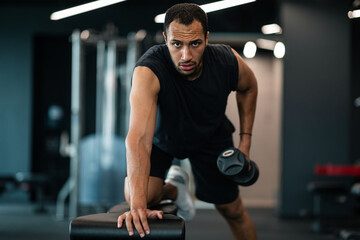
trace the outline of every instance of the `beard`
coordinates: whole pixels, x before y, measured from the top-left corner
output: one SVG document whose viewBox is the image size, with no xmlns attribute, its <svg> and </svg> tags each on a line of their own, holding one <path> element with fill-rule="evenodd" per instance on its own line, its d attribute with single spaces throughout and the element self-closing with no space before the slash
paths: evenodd
<svg viewBox="0 0 360 240">
<path fill-rule="evenodd" d="M 185 62 L 179 63 L 176 65 L 175 66 L 176 69 L 185 79 L 190 80 L 194 80 L 200 76 L 202 72 L 203 66 L 203 64 L 202 59 L 197 65 L 196 62 L 191 61 L 189 62 Z M 191 65 L 194 67 L 190 70 L 192 71 L 188 71 L 184 70 L 182 66 L 184 66 L 185 65 Z"/>
</svg>

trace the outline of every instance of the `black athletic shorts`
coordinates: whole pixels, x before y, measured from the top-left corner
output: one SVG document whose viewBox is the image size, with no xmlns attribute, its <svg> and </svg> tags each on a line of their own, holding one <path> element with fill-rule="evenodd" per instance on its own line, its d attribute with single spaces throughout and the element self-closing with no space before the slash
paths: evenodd
<svg viewBox="0 0 360 240">
<path fill-rule="evenodd" d="M 201 200 L 209 203 L 218 204 L 224 204 L 232 202 L 236 199 L 239 194 L 239 190 L 238 185 L 220 173 L 216 163 L 218 155 L 225 149 L 233 146 L 233 143 L 231 135 L 226 137 L 222 136 L 213 138 L 196 151 L 192 155 L 188 157 L 190 161 L 194 178 L 196 194 L 196 197 Z M 170 167 L 174 158 L 174 157 L 153 145 L 151 156 L 151 165 L 150 176 L 157 177 L 165 179 L 167 171 Z"/>
</svg>

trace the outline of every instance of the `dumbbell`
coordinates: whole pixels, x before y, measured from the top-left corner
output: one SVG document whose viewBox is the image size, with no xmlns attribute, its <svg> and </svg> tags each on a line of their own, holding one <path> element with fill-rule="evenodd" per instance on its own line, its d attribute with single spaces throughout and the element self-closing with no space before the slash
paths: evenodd
<svg viewBox="0 0 360 240">
<path fill-rule="evenodd" d="M 223 151 L 219 154 L 217 161 L 217 166 L 220 172 L 234 181 L 238 184 L 242 186 L 249 186 L 255 183 L 259 176 L 259 170 L 257 164 L 253 161 L 249 161 L 245 155 L 239 149 L 235 148 L 228 148 Z M 251 167 L 249 171 L 249 163 Z"/>
</svg>

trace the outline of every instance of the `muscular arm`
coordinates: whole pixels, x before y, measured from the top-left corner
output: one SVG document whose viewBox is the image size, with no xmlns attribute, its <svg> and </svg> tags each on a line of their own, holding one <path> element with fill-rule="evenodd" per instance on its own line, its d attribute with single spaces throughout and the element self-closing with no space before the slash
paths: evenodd
<svg viewBox="0 0 360 240">
<path fill-rule="evenodd" d="M 136 67 L 133 74 L 132 88 L 130 94 L 130 116 L 129 129 L 126 141 L 127 169 L 127 179 L 128 199 L 130 207 L 130 211 L 120 216 L 118 221 L 121 228 L 124 219 L 126 222 L 126 226 L 130 235 L 133 235 L 132 223 L 134 223 L 136 229 L 140 235 L 149 231 L 147 220 L 149 212 L 147 209 L 147 197 L 150 166 L 150 156 L 151 152 L 156 120 L 157 102 L 158 95 L 160 88 L 159 82 L 155 74 L 148 67 Z"/>
<path fill-rule="evenodd" d="M 237 90 L 236 94 L 236 98 L 238 109 L 240 121 L 240 133 L 252 133 L 253 125 L 255 117 L 256 104 L 257 96 L 257 81 L 253 72 L 237 52 L 233 50 L 238 62 L 239 73 Z M 240 137 L 239 148 L 243 153 L 249 157 L 249 153 L 251 144 L 251 136 L 245 134 Z"/>
<path fill-rule="evenodd" d="M 146 208 L 146 202 L 147 190 L 150 167 L 150 155 L 155 127 L 157 104 L 157 96 L 160 88 L 158 80 L 151 70 L 145 67 L 138 67 L 134 70 L 132 88 L 130 95 L 130 116 L 129 131 L 126 139 L 127 159 L 127 170 L 130 198 L 130 202 L 131 208 L 137 207 Z M 138 199 L 142 199 L 141 203 Z"/>
</svg>

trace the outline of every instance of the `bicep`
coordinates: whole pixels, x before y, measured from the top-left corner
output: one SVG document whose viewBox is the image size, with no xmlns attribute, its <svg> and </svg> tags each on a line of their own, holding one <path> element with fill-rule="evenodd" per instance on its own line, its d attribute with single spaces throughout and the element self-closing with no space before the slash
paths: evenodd
<svg viewBox="0 0 360 240">
<path fill-rule="evenodd" d="M 156 122 L 157 101 L 160 85 L 158 79 L 154 73 L 150 69 L 146 67 L 136 67 L 133 74 L 132 85 L 130 96 L 130 117 L 128 138 L 135 138 L 137 142 L 139 140 L 145 141 L 146 145 L 150 145 L 154 134 Z"/>
<path fill-rule="evenodd" d="M 238 92 L 242 92 L 247 91 L 251 89 L 257 88 L 257 82 L 255 76 L 253 72 L 247 64 L 243 59 L 236 51 L 232 49 L 233 52 L 236 57 L 238 64 L 238 79 L 237 90 Z"/>
</svg>

